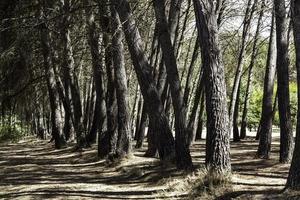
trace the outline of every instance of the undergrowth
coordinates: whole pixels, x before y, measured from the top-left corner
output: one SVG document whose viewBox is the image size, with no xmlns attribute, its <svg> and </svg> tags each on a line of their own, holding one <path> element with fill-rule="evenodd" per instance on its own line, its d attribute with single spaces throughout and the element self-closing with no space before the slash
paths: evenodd
<svg viewBox="0 0 300 200">
<path fill-rule="evenodd" d="M 214 199 L 219 196 L 223 195 L 225 193 L 233 191 L 232 187 L 230 184 L 230 175 L 223 177 L 216 175 L 209 174 L 206 169 L 202 169 L 190 174 L 184 175 L 180 177 L 174 178 L 169 178 L 164 180 L 162 184 L 166 184 L 167 188 L 159 192 L 159 196 L 163 199 L 169 198 L 173 198 L 191 200 L 207 200 Z"/>
<path fill-rule="evenodd" d="M 23 131 L 19 128 L 17 126 L 13 126 L 3 125 L 4 126 L 0 126 L 0 143 L 9 142 L 16 142 L 23 138 L 24 136 Z"/>
</svg>

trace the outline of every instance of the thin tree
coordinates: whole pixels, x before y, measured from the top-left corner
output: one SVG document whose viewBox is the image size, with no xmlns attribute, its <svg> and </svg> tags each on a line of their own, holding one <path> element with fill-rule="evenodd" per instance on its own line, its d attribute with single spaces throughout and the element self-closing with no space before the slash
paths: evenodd
<svg viewBox="0 0 300 200">
<path fill-rule="evenodd" d="M 269 47 L 268 52 L 264 82 L 264 87 L 263 98 L 262 109 L 260 129 L 258 130 L 259 140 L 259 145 L 257 153 L 257 156 L 261 158 L 268 158 L 271 148 L 271 142 L 273 115 L 273 94 L 275 77 L 276 67 L 276 43 L 275 22 L 275 18 L 273 10 L 269 43 Z"/>
<path fill-rule="evenodd" d="M 251 58 L 248 75 L 247 81 L 246 92 L 244 102 L 243 112 L 241 121 L 241 125 L 240 138 L 243 139 L 246 137 L 247 119 L 248 109 L 250 98 L 251 91 L 252 87 L 253 71 L 253 69 L 255 65 L 259 50 L 258 45 L 259 38 L 262 25 L 262 21 L 265 10 L 265 2 L 264 0 L 259 4 L 262 6 L 259 6 L 260 12 L 259 10 L 259 15 L 257 23 L 256 31 L 253 40 L 253 44 Z"/>
<path fill-rule="evenodd" d="M 233 126 L 233 121 L 234 113 L 236 105 L 235 106 L 238 96 L 239 96 L 238 92 L 240 85 L 241 79 L 243 72 L 243 68 L 245 60 L 246 49 L 249 32 L 252 19 L 253 15 L 254 9 L 257 3 L 257 0 L 254 0 L 254 3 L 252 2 L 253 0 L 248 0 L 243 23 L 243 28 L 242 32 L 241 45 L 239 52 L 238 61 L 235 76 L 232 90 L 231 95 L 229 110 L 230 128 L 230 132 Z M 251 6 L 252 4 L 253 3 L 253 6 Z"/>
</svg>

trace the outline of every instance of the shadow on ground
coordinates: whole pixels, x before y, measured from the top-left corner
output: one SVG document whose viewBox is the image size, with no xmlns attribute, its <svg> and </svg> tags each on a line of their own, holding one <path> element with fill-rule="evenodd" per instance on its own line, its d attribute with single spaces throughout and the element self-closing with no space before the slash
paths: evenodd
<svg viewBox="0 0 300 200">
<path fill-rule="evenodd" d="M 168 194 L 160 192 L 168 187 L 165 181 L 170 177 L 178 177 L 183 174 L 177 171 L 174 166 L 161 166 L 158 160 L 154 158 L 147 158 L 143 157 L 146 147 L 136 151 L 132 157 L 122 162 L 122 164 L 117 166 L 110 166 L 103 160 L 97 160 L 96 147 L 79 152 L 74 152 L 71 144 L 68 148 L 58 150 L 54 150 L 52 144 L 42 141 L 32 139 L 13 144 L 5 144 L 0 147 L 0 199 L 181 199 L 185 198 L 185 194 Z M 278 139 L 274 140 L 271 159 L 267 160 L 256 159 L 255 154 L 257 147 L 257 142 L 251 138 L 239 143 L 232 143 L 231 147 L 232 165 L 234 175 L 232 179 L 233 191 L 216 198 L 221 199 L 264 199 L 267 195 L 280 193 L 284 186 L 288 171 L 289 165 L 278 164 Z M 205 141 L 199 141 L 194 144 L 191 149 L 194 163 L 198 168 L 204 164 Z"/>
</svg>

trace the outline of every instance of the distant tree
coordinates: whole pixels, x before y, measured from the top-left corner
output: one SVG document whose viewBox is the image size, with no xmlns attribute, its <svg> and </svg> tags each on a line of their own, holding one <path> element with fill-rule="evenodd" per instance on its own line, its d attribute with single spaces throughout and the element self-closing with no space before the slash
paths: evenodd
<svg viewBox="0 0 300 200">
<path fill-rule="evenodd" d="M 265 76 L 264 83 L 264 89 L 262 106 L 262 110 L 260 123 L 260 129 L 258 130 L 259 140 L 259 145 L 257 153 L 257 156 L 261 158 L 269 158 L 269 154 L 271 149 L 272 135 L 273 110 L 273 94 L 275 77 L 276 67 L 276 44 L 275 21 L 275 16 L 273 11 L 272 19 L 270 35 L 269 44 L 268 54 L 267 59 Z"/>
</svg>

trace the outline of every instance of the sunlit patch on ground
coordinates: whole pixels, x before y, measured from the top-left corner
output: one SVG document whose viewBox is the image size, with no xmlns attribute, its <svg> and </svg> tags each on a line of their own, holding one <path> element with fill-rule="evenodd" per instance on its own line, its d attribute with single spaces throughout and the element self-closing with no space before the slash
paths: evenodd
<svg viewBox="0 0 300 200">
<path fill-rule="evenodd" d="M 136 151 L 133 156 L 123 161 L 118 165 L 109 165 L 103 160 L 97 160 L 97 156 L 96 147 L 80 152 L 74 152 L 72 146 L 65 149 L 58 150 L 54 150 L 52 145 L 45 141 L 28 140 L 13 144 L 8 144 L 0 146 L 0 199 L 119 199 L 182 199 L 188 195 L 181 191 L 173 191 L 169 188 L 172 183 L 179 183 L 184 176 L 180 171 L 179 173 L 173 165 L 166 168 L 160 165 L 158 159 L 152 158 L 146 158 L 142 156 L 146 148 Z M 232 198 L 243 199 L 262 199 L 267 196 L 279 193 L 284 187 L 288 173 L 289 165 L 278 163 L 278 153 L 279 147 L 278 138 L 275 138 L 272 149 L 271 159 L 267 160 L 256 159 L 255 154 L 257 147 L 257 142 L 252 137 L 240 143 L 231 143 L 231 150 L 233 174 L 231 181 L 232 191 L 221 195 L 219 199 L 228 199 Z M 194 163 L 199 170 L 204 164 L 205 141 L 203 140 L 195 143 L 191 149 Z"/>
</svg>

